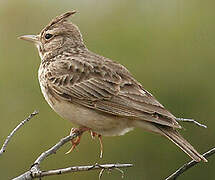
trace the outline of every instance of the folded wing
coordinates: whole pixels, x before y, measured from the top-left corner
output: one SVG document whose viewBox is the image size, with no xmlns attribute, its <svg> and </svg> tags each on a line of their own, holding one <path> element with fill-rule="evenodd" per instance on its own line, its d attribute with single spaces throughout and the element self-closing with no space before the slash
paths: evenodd
<svg viewBox="0 0 215 180">
<path fill-rule="evenodd" d="M 180 128 L 180 126 L 175 119 L 175 117 L 168 111 L 148 92 L 130 75 L 127 69 L 122 66 L 111 61 L 102 61 L 101 64 L 95 63 L 92 60 L 89 62 L 85 59 L 80 60 L 80 56 L 79 58 L 71 58 L 71 61 L 65 60 L 67 61 L 61 60 L 56 63 L 54 62 L 50 63 L 46 75 L 48 83 L 56 97 L 59 96 L 66 101 L 70 101 L 87 107 L 114 115 L 123 116 L 133 119 L 138 119 L 172 127 Z"/>
</svg>

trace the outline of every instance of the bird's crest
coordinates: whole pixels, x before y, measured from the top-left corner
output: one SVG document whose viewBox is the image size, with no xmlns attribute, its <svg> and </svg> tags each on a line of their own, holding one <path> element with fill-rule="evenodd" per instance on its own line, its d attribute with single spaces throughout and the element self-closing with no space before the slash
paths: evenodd
<svg viewBox="0 0 215 180">
<path fill-rule="evenodd" d="M 47 30 L 48 29 L 55 24 L 61 22 L 67 21 L 68 18 L 77 12 L 78 11 L 73 10 L 75 11 L 70 11 L 60 15 L 61 16 L 58 16 L 52 20 L 51 21 L 45 28 L 44 30 Z"/>
</svg>

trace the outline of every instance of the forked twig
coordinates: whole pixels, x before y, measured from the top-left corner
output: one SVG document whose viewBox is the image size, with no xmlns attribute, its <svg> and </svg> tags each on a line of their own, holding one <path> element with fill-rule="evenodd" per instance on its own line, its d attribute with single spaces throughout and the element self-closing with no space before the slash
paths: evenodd
<svg viewBox="0 0 215 180">
<path fill-rule="evenodd" d="M 187 163 L 186 163 L 173 173 L 164 180 L 176 180 L 176 178 L 177 178 L 186 171 L 192 167 L 199 163 L 200 162 L 197 162 L 193 160 L 191 161 Z M 215 155 L 215 147 L 211 149 L 203 154 L 204 157 L 207 158 L 213 155 L 214 153 Z"/>
<path fill-rule="evenodd" d="M 69 167 L 61 169 L 53 170 L 44 171 L 32 172 L 29 171 L 16 178 L 12 179 L 15 180 L 28 180 L 37 178 L 46 177 L 44 176 L 59 175 L 74 172 L 85 171 L 96 170 L 101 169 L 101 173 L 102 172 L 107 169 L 109 170 L 111 169 L 115 169 L 128 167 L 132 167 L 132 164 L 106 164 L 102 165 L 97 165 L 81 166 Z M 101 178 L 101 176 L 98 177 Z"/>
<path fill-rule="evenodd" d="M 133 165 L 132 164 L 118 164 L 114 164 L 111 166 L 107 168 L 108 167 L 104 168 L 104 165 L 101 165 L 97 164 L 94 166 L 100 166 L 98 167 L 102 168 L 99 174 L 99 180 L 101 180 L 103 174 L 105 170 L 108 170 L 109 172 L 114 169 L 115 170 L 119 171 L 121 173 L 121 177 L 123 180 L 124 176 L 124 171 L 119 168 L 121 168 L 123 167 L 121 165 L 123 165 L 124 168 L 125 167 L 132 167 Z M 120 165 L 120 166 L 122 167 L 120 167 L 116 167 Z M 124 165 L 127 165 L 125 166 Z"/>
<path fill-rule="evenodd" d="M 57 175 L 71 172 L 84 171 L 95 170 L 99 169 L 108 170 L 122 168 L 127 167 L 131 167 L 134 165 L 130 164 L 108 164 L 100 165 L 96 164 L 96 165 L 85 166 L 81 166 L 71 167 L 60 169 L 54 170 L 42 171 L 40 170 L 40 166 L 41 162 L 47 158 L 49 156 L 56 153 L 56 151 L 66 143 L 70 141 L 78 136 L 84 132 L 79 131 L 75 131 L 77 132 L 72 133 L 68 136 L 62 139 L 52 147 L 46 151 L 41 154 L 35 161 L 31 167 L 30 170 L 15 178 L 13 179 L 16 180 L 29 180 L 46 176 Z M 36 115 L 38 114 L 38 111 L 34 111 L 34 112 L 29 115 L 29 116 L 16 126 L 13 130 L 8 136 L 3 144 L 2 148 L 0 150 L 0 156 L 4 153 L 9 142 L 14 135 L 22 126 Z"/>
<path fill-rule="evenodd" d="M 49 156 L 56 153 L 56 151 L 66 143 L 70 141 L 80 135 L 81 132 L 73 132 L 68 136 L 60 140 L 59 142 L 49 149 L 41 154 L 35 161 L 31 167 L 30 170 L 15 178 L 12 180 L 29 180 L 46 176 L 57 175 L 68 173 L 81 171 L 85 171 L 101 169 L 113 169 L 120 168 L 131 167 L 134 165 L 130 164 L 112 164 L 98 165 L 98 164 L 87 166 L 81 166 L 71 167 L 60 169 L 54 170 L 42 171 L 40 170 L 40 166 L 41 162 L 47 158 Z"/>
</svg>

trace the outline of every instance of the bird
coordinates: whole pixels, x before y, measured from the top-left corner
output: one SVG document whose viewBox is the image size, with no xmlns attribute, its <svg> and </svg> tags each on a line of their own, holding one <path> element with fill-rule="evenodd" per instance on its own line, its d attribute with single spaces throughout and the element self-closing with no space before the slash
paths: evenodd
<svg viewBox="0 0 215 180">
<path fill-rule="evenodd" d="M 20 39 L 32 42 L 37 48 L 41 61 L 38 73 L 38 78 L 42 93 L 45 99 L 54 111 L 62 117 L 69 120 L 79 128 L 72 128 L 71 132 L 81 131 L 79 136 L 74 140 L 72 140 L 72 145 L 71 152 L 80 142 L 82 132 L 89 131 L 93 137 L 98 136 L 101 144 L 101 157 L 103 152 L 102 136 L 121 136 L 137 127 L 142 129 L 165 137 L 171 141 L 195 161 L 202 161 L 207 162 L 207 159 L 202 155 L 186 140 L 178 132 L 182 127 L 178 122 L 176 117 L 165 108 L 162 104 L 157 101 L 155 97 L 142 86 L 124 66 L 117 62 L 92 52 L 87 48 L 85 44 L 78 26 L 69 21 L 69 17 L 73 16 L 77 12 L 73 10 L 62 14 L 52 19 L 48 25 L 37 35 L 24 35 L 19 37 Z"/>
</svg>

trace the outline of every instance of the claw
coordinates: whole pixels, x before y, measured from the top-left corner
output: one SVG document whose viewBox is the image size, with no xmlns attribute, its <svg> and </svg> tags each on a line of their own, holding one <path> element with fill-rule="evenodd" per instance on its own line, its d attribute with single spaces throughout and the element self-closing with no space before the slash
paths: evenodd
<svg viewBox="0 0 215 180">
<path fill-rule="evenodd" d="M 79 132 L 80 135 L 76 137 L 77 138 L 71 140 L 72 146 L 65 154 L 68 154 L 72 152 L 80 143 L 81 138 L 82 134 L 86 131 L 89 131 L 91 135 L 91 136 L 94 140 L 96 136 L 98 137 L 100 145 L 100 156 L 98 157 L 102 158 L 103 156 L 103 146 L 102 137 L 101 135 L 96 133 L 97 132 L 94 132 L 90 129 L 85 127 L 82 127 L 78 128 L 72 128 L 70 132 L 70 134 L 71 134 L 75 132 Z"/>
<path fill-rule="evenodd" d="M 89 130 L 90 129 L 85 127 L 82 127 L 78 128 L 72 128 L 70 132 L 70 134 L 75 133 L 73 132 L 78 132 L 81 134 L 75 138 L 76 139 L 71 140 L 72 146 L 70 150 L 65 153 L 66 154 L 68 154 L 72 152 L 76 147 L 77 146 L 80 144 L 81 137 L 84 132 Z"/>
<path fill-rule="evenodd" d="M 68 154 L 72 152 L 75 148 L 75 146 L 71 146 L 73 147 L 69 149 L 70 150 L 65 153 L 66 154 Z"/>
<path fill-rule="evenodd" d="M 68 154 L 72 152 L 80 142 L 81 138 L 81 136 L 79 136 L 75 139 L 71 140 L 72 144 L 72 146 L 70 150 L 65 153 L 66 154 Z"/>
<path fill-rule="evenodd" d="M 90 131 L 90 132 L 92 139 L 95 139 L 95 136 L 98 134 L 96 133 L 91 130 Z"/>
</svg>

